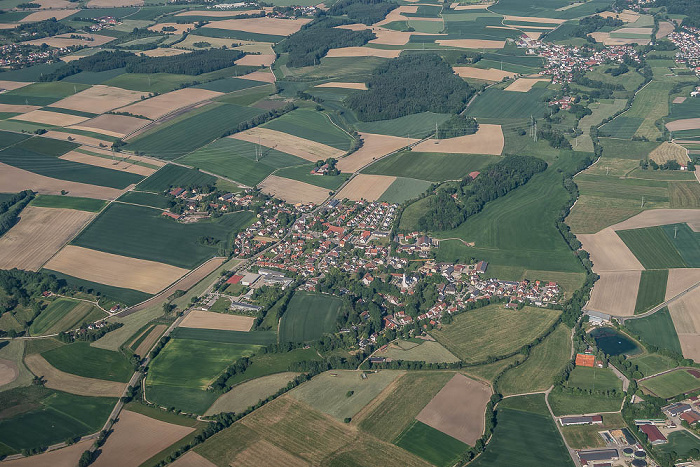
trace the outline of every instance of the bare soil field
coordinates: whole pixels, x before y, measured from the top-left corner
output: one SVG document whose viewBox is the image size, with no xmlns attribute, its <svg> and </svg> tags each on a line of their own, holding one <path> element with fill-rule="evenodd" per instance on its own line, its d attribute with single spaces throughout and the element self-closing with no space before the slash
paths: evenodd
<svg viewBox="0 0 700 467">
<path fill-rule="evenodd" d="M 194 23 L 181 23 L 166 22 L 162 23 L 158 23 L 154 25 L 148 27 L 149 30 L 157 32 L 163 32 L 167 34 L 182 34 L 190 31 L 194 29 L 195 27 Z M 171 27 L 176 29 L 175 30 L 163 31 L 163 28 L 167 28 Z"/>
<path fill-rule="evenodd" d="M 4 359 L 0 359 L 0 387 L 10 383 L 16 380 L 19 375 L 19 370 L 16 364 L 9 360 Z"/>
<path fill-rule="evenodd" d="M 156 119 L 178 109 L 223 95 L 223 93 L 209 90 L 193 88 L 185 88 L 156 96 L 127 106 L 120 109 L 120 111 L 132 113 L 131 114 L 144 116 L 151 119 Z"/>
<path fill-rule="evenodd" d="M 357 201 L 362 199 L 370 201 L 374 201 L 378 199 L 397 178 L 393 176 L 359 174 L 352 179 L 335 197 L 341 200 L 345 198 Z"/>
<path fill-rule="evenodd" d="M 273 175 L 270 175 L 262 182 L 258 186 L 263 192 L 280 198 L 292 204 L 312 202 L 316 204 L 322 203 L 328 196 L 329 190 L 324 188 L 298 181 L 284 178 Z"/>
<path fill-rule="evenodd" d="M 125 106 L 140 99 L 144 92 L 127 90 L 115 87 L 100 85 L 95 85 L 83 91 L 65 98 L 52 104 L 51 107 L 55 107 L 100 114 L 121 107 Z"/>
<path fill-rule="evenodd" d="M 23 44 L 39 46 L 43 44 L 58 48 L 76 46 L 95 47 L 99 47 L 115 39 L 116 38 L 97 34 L 78 34 L 72 33 L 70 34 L 63 34 L 55 36 L 23 42 Z"/>
<path fill-rule="evenodd" d="M 394 50 L 378 49 L 367 47 L 346 47 L 329 50 L 326 56 L 330 58 L 335 57 L 371 57 L 369 56 L 388 58 L 395 58 L 399 56 L 402 50 Z"/>
<path fill-rule="evenodd" d="M 136 6 L 140 6 L 144 4 L 144 0 L 90 0 L 87 4 L 87 8 L 106 8 L 119 7 Z"/>
<path fill-rule="evenodd" d="M 665 300 L 669 300 L 700 281 L 700 269 L 681 268 L 683 269 L 669 269 L 666 294 L 665 295 Z"/>
<path fill-rule="evenodd" d="M 241 76 L 241 78 L 269 83 L 275 83 L 276 79 L 275 75 L 269 71 L 264 71 L 255 71 L 246 75 Z"/>
<path fill-rule="evenodd" d="M 122 194 L 123 190 L 75 182 L 66 181 L 40 175 L 4 164 L 0 162 L 0 186 L 7 192 L 17 192 L 30 189 L 41 194 L 61 194 L 62 189 L 66 191 L 72 196 L 94 198 L 107 200 L 116 198 Z"/>
<path fill-rule="evenodd" d="M 63 127 L 80 123 L 89 119 L 88 117 L 79 116 L 55 112 L 40 110 L 35 110 L 24 114 L 11 117 L 12 120 L 17 120 Z"/>
<path fill-rule="evenodd" d="M 442 46 L 451 47 L 473 49 L 502 49 L 505 45 L 505 41 L 488 40 L 470 39 L 439 39 L 435 42 Z"/>
<path fill-rule="evenodd" d="M 194 431 L 194 428 L 172 424 L 150 418 L 144 415 L 127 410 L 123 410 L 119 416 L 119 421 L 115 424 L 113 433 L 109 437 L 101 449 L 102 453 L 92 465 L 96 467 L 111 467 L 138 466 L 156 454 Z"/>
<path fill-rule="evenodd" d="M 587 306 L 588 309 L 592 310 L 620 316 L 632 316 L 634 314 L 641 274 L 641 271 L 599 272 L 600 278 L 596 283 L 592 291 L 590 300 Z"/>
<path fill-rule="evenodd" d="M 121 397 L 128 383 L 116 382 L 83 377 L 63 372 L 50 365 L 40 354 L 32 354 L 25 357 L 25 363 L 32 373 L 45 379 L 47 387 L 77 395 L 99 397 Z"/>
<path fill-rule="evenodd" d="M 193 451 L 189 451 L 171 464 L 172 467 L 217 467 L 217 466 L 205 458 Z"/>
<path fill-rule="evenodd" d="M 38 3 L 41 7 L 41 9 L 58 9 L 69 8 L 75 5 L 66 0 L 37 0 L 32 3 Z"/>
<path fill-rule="evenodd" d="M 83 452 L 88 449 L 95 441 L 91 439 L 87 439 L 58 450 L 51 451 L 36 455 L 19 459 L 1 462 L 3 467 L 76 467 Z"/>
<path fill-rule="evenodd" d="M 361 90 L 367 90 L 367 87 L 365 83 L 349 82 L 331 82 L 318 85 L 314 87 L 321 88 L 339 88 Z"/>
<path fill-rule="evenodd" d="M 72 276 L 91 281 L 112 286 L 137 290 L 152 294 L 157 293 L 183 276 L 189 270 L 162 263 L 112 254 L 73 245 L 68 245 L 49 261 L 45 267 Z"/>
<path fill-rule="evenodd" d="M 275 59 L 275 55 L 263 54 L 258 55 L 246 55 L 240 59 L 239 59 L 234 63 L 238 65 L 259 66 L 269 66 L 273 63 Z"/>
<path fill-rule="evenodd" d="M 695 289 L 679 299 L 669 304 L 668 308 L 678 335 L 684 357 L 695 360 L 700 359 L 700 289 Z"/>
<path fill-rule="evenodd" d="M 594 271 L 599 274 L 603 272 L 624 271 L 640 271 L 645 270 L 638 260 L 619 237 L 611 226 L 595 234 L 582 234 L 576 235 L 582 244 L 584 249 L 590 253 L 590 258 L 594 265 Z"/>
<path fill-rule="evenodd" d="M 104 114 L 72 127 L 78 129 L 84 129 L 88 131 L 94 131 L 117 137 L 122 137 L 135 131 L 149 123 L 149 121 L 139 118 L 122 115 Z"/>
<path fill-rule="evenodd" d="M 43 10 L 34 12 L 30 14 L 21 20 L 20 19 L 20 23 L 24 23 L 37 22 L 47 20 L 51 18 L 56 18 L 56 20 L 60 20 L 80 11 L 81 10 L 75 9 L 67 9 L 65 10 Z"/>
<path fill-rule="evenodd" d="M 512 78 L 518 74 L 492 68 L 484 69 L 466 66 L 462 66 L 460 67 L 453 67 L 456 74 L 463 78 L 468 78 L 477 79 L 495 82 L 501 81 L 505 78 Z"/>
<path fill-rule="evenodd" d="M 42 108 L 39 106 L 26 105 L 4 104 L 0 104 L 0 112 L 15 113 L 26 113 Z"/>
<path fill-rule="evenodd" d="M 478 382 L 460 374 L 456 374 L 435 396 L 416 417 L 417 420 L 430 426 L 456 439 L 473 446 L 476 440 L 480 438 L 484 430 L 484 421 L 486 405 L 490 398 L 492 391 L 486 383 Z"/>
<path fill-rule="evenodd" d="M 190 51 L 182 49 L 174 48 L 155 48 L 157 49 L 148 50 L 141 52 L 143 54 L 149 57 L 153 57 L 174 56 L 179 55 L 185 53 L 189 53 Z"/>
<path fill-rule="evenodd" d="M 676 223 L 687 223 L 692 230 L 700 233 L 700 210 L 694 209 L 655 209 L 645 211 L 631 218 L 614 225 L 609 228 L 616 230 L 634 229 L 671 224 Z"/>
<path fill-rule="evenodd" d="M 601 17 L 606 18 L 616 18 L 626 23 L 632 23 L 638 20 L 640 16 L 639 14 L 630 10 L 625 10 L 621 13 L 617 13 L 609 11 L 598 13 Z"/>
<path fill-rule="evenodd" d="M 207 411 L 204 416 L 214 415 L 224 412 L 231 412 L 240 413 L 245 411 L 249 407 L 254 405 L 260 400 L 265 399 L 287 385 L 287 383 L 295 378 L 299 374 L 294 372 L 284 372 L 255 379 L 241 384 L 234 387 L 228 392 L 220 396 Z"/>
<path fill-rule="evenodd" d="M 164 324 L 160 324 L 155 326 L 150 332 L 148 336 L 143 340 L 135 350 L 134 353 L 142 357 L 145 357 L 156 342 L 167 328 L 168 326 Z"/>
<path fill-rule="evenodd" d="M 211 312 L 199 310 L 192 310 L 180 324 L 179 327 L 194 328 L 239 331 L 250 331 L 255 320 L 253 317 Z"/>
<path fill-rule="evenodd" d="M 66 209 L 59 209 L 28 206 L 21 212 L 19 222 L 0 238 L 0 269 L 10 269 L 15 268 L 36 271 L 49 259 L 85 225 L 94 217 L 96 213 Z M 0 175 L 0 186 L 6 187 L 2 182 Z M 0 172 L 4 171 L 0 167 Z"/>
<path fill-rule="evenodd" d="M 369 43 L 383 45 L 404 45 L 408 43 L 412 35 L 424 35 L 424 33 L 395 31 L 394 30 L 378 27 L 371 27 L 370 29 L 374 32 L 377 37 L 369 42 Z"/>
<path fill-rule="evenodd" d="M 657 39 L 663 38 L 667 36 L 672 32 L 674 31 L 675 27 L 673 24 L 667 21 L 663 21 L 659 22 L 659 27 L 656 36 Z"/>
<path fill-rule="evenodd" d="M 505 21 L 524 22 L 539 23 L 560 24 L 565 22 L 567 20 L 561 19 L 557 19 L 542 17 L 529 17 L 519 16 L 505 15 L 504 18 Z"/>
<path fill-rule="evenodd" d="M 681 146 L 674 143 L 663 142 L 649 154 L 649 158 L 660 164 L 662 164 L 670 160 L 674 160 L 680 163 L 684 163 L 688 161 L 687 150 Z M 698 121 L 700 124 L 700 117 Z"/>
<path fill-rule="evenodd" d="M 672 103 L 675 104 L 679 104 L 685 102 L 685 100 L 688 98 L 684 97 L 677 97 L 673 99 Z"/>
<path fill-rule="evenodd" d="M 9 90 L 7 91 L 18 89 L 33 83 L 29 82 L 25 82 L 0 80 L 0 89 Z"/>
<path fill-rule="evenodd" d="M 40 136 L 48 138 L 63 140 L 70 140 L 67 138 L 72 138 L 70 141 L 90 146 L 99 147 L 111 147 L 112 143 L 111 141 L 98 139 L 93 137 L 53 130 L 51 130 Z"/>
<path fill-rule="evenodd" d="M 255 143 L 259 143 L 264 146 L 272 148 L 276 147 L 281 148 L 287 153 L 314 162 L 332 157 L 338 159 L 344 155 L 345 151 L 320 143 L 302 138 L 279 131 L 261 127 L 256 127 L 232 135 L 229 137 L 236 139 Z"/>
<path fill-rule="evenodd" d="M 70 152 L 60 157 L 60 159 L 73 161 L 90 165 L 108 168 L 115 170 L 122 170 L 126 172 L 142 175 L 149 176 L 157 170 L 151 168 L 133 164 L 132 162 L 118 160 L 114 161 L 105 158 L 82 153 L 75 151 L 70 151 Z"/>
<path fill-rule="evenodd" d="M 228 19 L 217 21 L 212 21 L 203 28 L 211 28 L 240 31 L 263 34 L 268 34 L 284 36 L 290 35 L 300 30 L 302 26 L 311 21 L 311 18 L 283 19 L 268 17 L 263 17 L 259 18 Z"/>
<path fill-rule="evenodd" d="M 413 147 L 413 151 L 424 152 L 459 153 L 474 154 L 501 155 L 504 144 L 504 136 L 500 125 L 488 124 L 481 124 L 478 131 L 475 134 L 445 139 L 429 139 Z"/>
<path fill-rule="evenodd" d="M 672 122 L 667 123 L 666 126 L 670 131 L 676 131 L 687 130 L 700 129 L 700 118 L 692 118 L 686 119 L 676 120 Z"/>
<path fill-rule="evenodd" d="M 534 85 L 538 82 L 548 82 L 551 80 L 548 78 L 519 78 L 504 89 L 505 91 L 522 92 L 527 92 L 531 90 Z"/>
<path fill-rule="evenodd" d="M 353 173 L 368 164 L 373 160 L 407 146 L 417 141 L 416 139 L 407 138 L 366 133 L 359 133 L 364 143 L 361 148 L 347 156 L 339 160 L 336 167 L 343 172 L 348 172 Z"/>
</svg>

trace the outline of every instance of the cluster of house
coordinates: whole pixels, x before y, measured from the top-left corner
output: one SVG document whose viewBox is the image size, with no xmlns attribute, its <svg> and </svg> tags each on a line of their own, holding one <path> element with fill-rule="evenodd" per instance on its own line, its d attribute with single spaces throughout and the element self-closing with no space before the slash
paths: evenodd
<svg viewBox="0 0 700 467">
<path fill-rule="evenodd" d="M 676 61 L 680 63 L 684 63 L 690 68 L 700 77 L 700 28 L 690 27 L 683 27 L 682 31 L 669 33 L 668 39 L 680 50 L 676 54 Z"/>
<path fill-rule="evenodd" d="M 105 16 L 94 19 L 94 24 L 92 24 L 89 28 L 91 32 L 97 32 L 103 30 L 101 29 L 110 28 L 119 24 L 121 24 L 121 22 L 111 16 Z"/>
<path fill-rule="evenodd" d="M 418 232 L 414 232 L 407 234 L 398 234 L 394 239 L 399 245 L 396 251 L 411 255 L 417 255 L 423 258 L 427 258 L 432 249 L 439 247 L 439 240 Z"/>
<path fill-rule="evenodd" d="M 574 102 L 574 97 L 568 96 L 564 96 L 556 100 L 549 101 L 549 105 L 552 106 L 558 106 L 560 109 L 564 110 L 568 110 Z"/>
<path fill-rule="evenodd" d="M 20 44 L 10 44 L 0 47 L 0 66 L 16 68 L 55 61 L 61 56 L 71 53 L 80 48 L 80 46 L 61 47 L 57 48 L 51 48 L 44 50 L 38 50 L 37 48 L 24 46 Z"/>
<path fill-rule="evenodd" d="M 568 83 L 572 81 L 574 72 L 584 72 L 604 63 L 622 63 L 626 55 L 638 63 L 639 56 L 636 50 L 631 46 L 626 45 L 616 46 L 607 46 L 603 49 L 598 51 L 586 46 L 557 45 L 523 36 L 515 42 L 519 47 L 528 49 L 528 54 L 533 55 L 537 54 L 545 59 L 545 69 L 539 73 L 543 75 L 551 75 L 553 83 Z"/>
</svg>

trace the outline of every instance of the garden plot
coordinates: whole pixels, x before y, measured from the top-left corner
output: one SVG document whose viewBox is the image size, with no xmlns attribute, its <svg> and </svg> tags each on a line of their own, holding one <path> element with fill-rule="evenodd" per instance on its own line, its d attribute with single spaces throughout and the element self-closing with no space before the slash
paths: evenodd
<svg viewBox="0 0 700 467">
<path fill-rule="evenodd" d="M 80 123 L 89 119 L 89 117 L 80 116 L 61 113 L 42 110 L 35 110 L 24 114 L 11 117 L 12 120 L 17 120 L 61 127 L 68 126 Z"/>
<path fill-rule="evenodd" d="M 328 189 L 312 185 L 302 182 L 271 175 L 257 186 L 265 193 L 280 198 L 289 203 L 311 203 L 320 204 L 330 195 Z"/>
<path fill-rule="evenodd" d="M 394 58 L 399 57 L 401 50 L 380 49 L 367 47 L 342 47 L 344 48 L 330 49 L 325 56 L 330 58 L 335 57 L 371 57 Z"/>
<path fill-rule="evenodd" d="M 21 213 L 19 222 L 0 238 L 0 269 L 7 269 L 15 268 L 36 271 L 96 215 L 93 213 L 69 209 L 57 209 L 28 206 Z M 2 182 L 0 176 L 0 186 L 6 187 Z M 0 166 L 0 173 L 5 170 Z"/>
<path fill-rule="evenodd" d="M 52 107 L 68 109 L 99 114 L 130 104 L 140 99 L 144 94 L 143 92 L 127 90 L 115 87 L 102 85 L 96 85 L 85 90 L 65 98 L 50 105 Z"/>
<path fill-rule="evenodd" d="M 366 133 L 359 133 L 364 143 L 358 150 L 339 160 L 336 167 L 342 172 L 346 172 L 354 173 L 374 160 L 418 141 L 415 139 Z"/>
<path fill-rule="evenodd" d="M 491 396 L 491 389 L 487 384 L 473 380 L 461 374 L 457 374 L 444 386 L 416 417 L 417 420 L 469 445 L 473 446 L 482 435 L 484 430 L 485 407 Z"/>
<path fill-rule="evenodd" d="M 195 88 L 185 88 L 156 96 L 133 104 L 120 109 L 120 111 L 142 116 L 152 119 L 157 119 L 170 113 L 178 109 L 215 98 L 224 94 L 224 93 Z"/>
<path fill-rule="evenodd" d="M 235 65 L 258 66 L 263 66 L 267 67 L 271 65 L 275 60 L 275 55 L 264 54 L 256 55 L 249 54 L 235 61 Z"/>
<path fill-rule="evenodd" d="M 209 28 L 247 32 L 260 34 L 288 36 L 300 30 L 302 26 L 311 21 L 311 18 L 285 19 L 266 17 L 259 18 L 229 19 L 208 22 L 203 28 Z"/>
<path fill-rule="evenodd" d="M 531 90 L 534 85 L 538 82 L 548 82 L 551 80 L 548 78 L 519 78 L 504 89 L 504 91 L 523 92 L 527 92 Z"/>
<path fill-rule="evenodd" d="M 456 74 L 463 78 L 469 78 L 489 81 L 496 82 L 501 81 L 505 78 L 513 78 L 518 74 L 493 68 L 489 68 L 485 69 L 466 66 L 462 66 L 460 67 L 453 67 Z"/>
<path fill-rule="evenodd" d="M 126 389 L 126 383 L 96 379 L 79 376 L 61 371 L 51 365 L 39 354 L 32 354 L 25 357 L 25 363 L 32 373 L 43 378 L 46 382 L 45 387 L 83 396 L 121 397 Z"/>
<path fill-rule="evenodd" d="M 379 199 L 382 195 L 397 178 L 393 176 L 375 175 L 359 174 L 352 179 L 341 191 L 336 194 L 337 199 L 342 199 L 347 198 L 356 201 L 364 200 L 373 201 Z"/>
<path fill-rule="evenodd" d="M 141 118 L 122 115 L 104 114 L 71 127 L 77 129 L 101 133 L 119 138 L 121 138 L 136 131 L 151 122 Z"/>
<path fill-rule="evenodd" d="M 190 328 L 213 329 L 235 331 L 250 331 L 255 319 L 252 317 L 229 314 L 210 312 L 199 310 L 192 310 L 180 324 L 179 327 Z"/>
<path fill-rule="evenodd" d="M 632 316 L 634 313 L 641 276 L 641 270 L 636 271 L 606 272 L 599 273 L 600 278 L 596 283 L 592 291 L 590 300 L 587 306 L 587 309 L 606 313 L 618 316 Z"/>
<path fill-rule="evenodd" d="M 441 46 L 471 49 L 502 49 L 505 45 L 505 41 L 473 39 L 439 39 L 435 42 Z"/>
<path fill-rule="evenodd" d="M 295 156 L 314 162 L 332 157 L 337 159 L 344 155 L 345 151 L 320 143 L 279 131 L 261 127 L 256 127 L 235 134 L 229 137 L 258 144 L 268 147 L 276 149 Z"/>
<path fill-rule="evenodd" d="M 502 153 L 504 144 L 504 136 L 500 125 L 488 124 L 481 124 L 478 131 L 474 134 L 457 137 L 444 139 L 432 139 L 426 140 L 414 147 L 413 150 L 419 152 L 460 153 L 495 155 L 499 155 Z"/>
<path fill-rule="evenodd" d="M 123 171 L 140 175 L 149 176 L 157 170 L 151 168 L 133 164 L 132 162 L 121 160 L 121 158 L 117 160 L 113 160 L 110 158 L 100 157 L 75 151 L 71 151 L 58 158 L 65 160 L 101 167 L 117 170 L 123 170 Z"/>
</svg>

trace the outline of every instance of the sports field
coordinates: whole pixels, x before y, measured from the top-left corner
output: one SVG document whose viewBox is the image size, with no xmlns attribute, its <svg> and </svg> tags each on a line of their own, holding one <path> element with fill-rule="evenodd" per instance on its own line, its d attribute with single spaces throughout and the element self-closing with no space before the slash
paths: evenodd
<svg viewBox="0 0 700 467">
<path fill-rule="evenodd" d="M 484 361 L 489 357 L 499 357 L 515 352 L 525 345 L 529 344 L 539 337 L 555 322 L 559 315 L 559 311 L 533 307 L 526 307 L 521 310 L 508 310 L 501 304 L 496 304 L 462 313 L 454 317 L 451 324 L 443 325 L 441 329 L 432 331 L 432 335 L 443 345 L 454 354 L 466 362 L 471 363 Z"/>
<path fill-rule="evenodd" d="M 221 250 L 229 247 L 230 236 L 249 223 L 253 215 L 249 212 L 239 212 L 227 214 L 214 220 L 206 220 L 191 224 L 183 224 L 164 217 L 160 210 L 145 207 L 114 203 L 101 213 L 99 217 L 76 237 L 73 244 L 109 253 L 160 262 L 184 268 L 191 269 L 210 258 L 219 255 Z M 202 236 L 213 237 L 218 243 L 212 246 L 202 244 L 199 240 Z"/>
<path fill-rule="evenodd" d="M 680 394 L 686 393 L 694 390 L 700 388 L 700 380 L 685 370 L 680 369 L 675 371 L 652 377 L 639 382 L 640 386 L 659 397 L 666 398 L 670 398 Z"/>
<path fill-rule="evenodd" d="M 80 376 L 111 381 L 128 382 L 134 371 L 133 367 L 122 353 L 93 347 L 88 342 L 76 342 L 71 344 L 61 346 L 42 353 L 43 357 L 53 366 L 62 371 Z"/>
<path fill-rule="evenodd" d="M 585 390 L 599 391 L 622 390 L 622 381 L 616 377 L 612 370 L 607 368 L 576 367 L 570 373 L 565 386 L 572 388 L 579 388 Z"/>
<path fill-rule="evenodd" d="M 90 303 L 68 299 L 61 298 L 52 302 L 39 315 L 32 323 L 29 329 L 31 335 L 51 334 L 77 328 L 83 323 L 91 323 L 107 315 Z"/>
<path fill-rule="evenodd" d="M 297 292 L 291 299 L 283 316 L 279 328 L 279 336 L 280 342 L 302 342 L 315 340 L 321 337 L 324 333 L 334 332 L 336 324 L 336 319 L 343 305 L 340 299 L 332 296 L 314 293 L 302 292 Z"/>
<path fill-rule="evenodd" d="M 655 346 L 659 348 L 670 350 L 679 354 L 682 353 L 681 347 L 675 327 L 667 307 L 649 316 L 638 319 L 628 320 L 624 325 L 635 334 L 640 336 L 644 342 Z"/>
<path fill-rule="evenodd" d="M 647 270 L 641 272 L 641 276 L 635 309 L 635 313 L 642 313 L 663 302 L 665 297 L 667 287 L 668 275 L 668 270 Z"/>
<path fill-rule="evenodd" d="M 676 367 L 676 361 L 668 357 L 658 354 L 648 354 L 648 353 L 632 359 L 631 362 L 638 367 L 638 370 L 645 376 L 650 376 L 657 373 L 671 369 Z"/>
<path fill-rule="evenodd" d="M 426 460 L 435 466 L 444 467 L 452 466 L 469 447 L 468 445 L 421 422 L 414 420 L 399 436 L 394 444 Z"/>
<path fill-rule="evenodd" d="M 472 172 L 481 170 L 486 166 L 499 160 L 499 156 L 437 153 L 428 153 L 409 151 L 404 151 L 376 162 L 361 173 L 394 176 L 436 182 L 461 179 Z"/>
</svg>

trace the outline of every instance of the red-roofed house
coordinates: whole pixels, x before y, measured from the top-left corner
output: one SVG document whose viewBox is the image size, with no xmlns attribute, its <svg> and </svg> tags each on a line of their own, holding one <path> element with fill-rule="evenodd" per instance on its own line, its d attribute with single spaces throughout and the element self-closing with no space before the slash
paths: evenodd
<svg viewBox="0 0 700 467">
<path fill-rule="evenodd" d="M 478 171 L 472 171 L 474 172 L 470 172 L 469 175 L 472 179 L 474 179 L 480 175 L 480 172 Z"/>
</svg>

